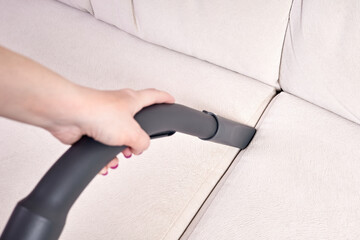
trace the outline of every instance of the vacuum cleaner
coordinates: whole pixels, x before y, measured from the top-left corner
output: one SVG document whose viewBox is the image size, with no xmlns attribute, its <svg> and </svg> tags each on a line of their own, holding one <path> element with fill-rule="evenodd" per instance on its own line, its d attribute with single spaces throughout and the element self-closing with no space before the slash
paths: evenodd
<svg viewBox="0 0 360 240">
<path fill-rule="evenodd" d="M 43 177 L 31 193 L 17 204 L 0 238 L 2 240 L 54 240 L 58 239 L 63 229 L 69 211 L 73 204 L 85 188 L 101 169 L 118 154 L 128 146 L 107 146 L 87 136 L 83 136 L 80 140 L 71 146 L 55 163 Z M 202 139 L 243 149 L 249 144 L 255 133 L 256 129 L 224 118 L 207 111 L 202 112 L 179 104 L 157 104 L 142 109 L 135 115 L 135 119 L 150 137 L 151 139 L 170 136 L 177 132 L 188 134 Z"/>
</svg>

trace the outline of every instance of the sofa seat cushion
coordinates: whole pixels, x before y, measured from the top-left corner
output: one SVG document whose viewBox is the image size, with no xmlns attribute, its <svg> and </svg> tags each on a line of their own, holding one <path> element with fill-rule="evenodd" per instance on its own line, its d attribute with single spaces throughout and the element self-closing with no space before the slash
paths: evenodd
<svg viewBox="0 0 360 240">
<path fill-rule="evenodd" d="M 89 14 L 77 10 L 55 1 L 28 1 L 22 0 L 12 1 L 0 0 L 0 44 L 35 60 L 43 64 L 75 82 L 92 87 L 104 89 L 114 89 L 128 87 L 137 89 L 151 87 L 167 90 L 173 94 L 178 102 L 200 110 L 205 109 L 250 125 L 254 125 L 275 92 L 273 88 L 254 80 L 200 60 L 142 41 L 114 27 L 95 19 Z M 198 139 L 176 133 L 172 138 L 154 140 L 148 150 L 142 156 L 129 159 L 120 158 L 120 167 L 106 177 L 98 176 L 90 185 L 75 204 L 68 218 L 61 240 L 124 239 L 175 239 L 179 237 L 216 183 L 237 153 L 237 149 L 202 141 Z M 0 118 L 0 157 L 2 165 L 0 169 L 0 232 L 4 226 L 16 202 L 29 193 L 39 179 L 67 147 L 58 142 L 43 130 Z"/>
<path fill-rule="evenodd" d="M 360 232 L 358 227 L 360 223 L 360 156 L 360 126 L 316 106 L 285 93 L 280 93 L 270 105 L 259 125 L 257 134 L 249 146 L 240 158 L 238 163 L 214 199 L 189 239 L 304 239 L 358 239 Z"/>
</svg>

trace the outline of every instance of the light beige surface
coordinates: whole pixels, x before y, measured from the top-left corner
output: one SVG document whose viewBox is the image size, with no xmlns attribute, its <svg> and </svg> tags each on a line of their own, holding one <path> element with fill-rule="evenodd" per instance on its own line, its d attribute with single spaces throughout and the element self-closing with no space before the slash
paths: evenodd
<svg viewBox="0 0 360 240">
<path fill-rule="evenodd" d="M 360 46 L 360 1 L 356 0 L 339 1 L 313 0 L 295 0 L 291 15 L 289 27 L 287 33 L 281 67 L 280 84 L 283 89 L 300 97 L 336 113 L 355 122 L 360 123 Z"/>
<path fill-rule="evenodd" d="M 83 11 L 87 12 L 91 14 L 94 14 L 92 4 L 90 1 L 91 0 L 57 0 L 59 1 L 73 7 Z"/>
<path fill-rule="evenodd" d="M 215 0 L 179 1 L 157 0 L 150 1 L 146 0 L 135 0 L 135 13 L 139 30 L 139 36 L 144 39 L 208 61 L 254 78 L 273 86 L 277 86 L 280 58 L 290 8 L 292 0 L 249 0 L 233 1 Z"/>
<path fill-rule="evenodd" d="M 360 126 L 323 109 L 285 93 L 280 93 L 270 105 L 259 125 L 257 134 L 249 146 L 244 152 L 239 162 L 215 198 L 189 239 L 255 239 L 259 240 L 266 239 L 359 239 L 360 231 L 358 227 L 360 223 L 360 175 Z"/>
<path fill-rule="evenodd" d="M 34 59 L 78 83 L 102 89 L 155 87 L 169 91 L 175 96 L 178 102 L 201 110 L 206 109 L 232 119 L 253 125 L 274 93 L 274 89 L 254 80 L 205 62 L 144 42 L 125 33 L 114 27 L 96 20 L 88 14 L 69 7 L 56 1 L 26 0 L 10 1 L 0 0 L 0 44 Z M 141 156 L 128 160 L 121 158 L 119 168 L 106 177 L 98 176 L 85 191 L 71 211 L 64 233 L 60 239 L 65 240 L 122 239 L 176 239 L 180 235 L 237 152 L 237 149 L 205 142 L 179 134 L 171 138 L 154 140 L 150 149 Z M 0 232 L 3 227 L 16 202 L 27 194 L 43 174 L 66 148 L 42 130 L 0 118 L 0 157 L 2 165 L 0 169 Z"/>
<path fill-rule="evenodd" d="M 136 19 L 134 13 L 135 9 L 134 8 L 134 1 L 128 0 L 92 0 L 91 3 L 94 9 L 94 16 L 98 19 L 116 26 L 121 29 L 136 36 L 137 30 L 137 24 Z"/>
<path fill-rule="evenodd" d="M 291 4 L 292 0 L 245 0 L 237 1 L 209 0 L 185 1 L 153 0 L 108 0 L 104 1 L 98 0 L 91 0 L 96 17 L 133 34 L 145 40 L 216 64 L 259 80 L 273 86 L 278 86 L 279 65 L 283 42 Z"/>
</svg>

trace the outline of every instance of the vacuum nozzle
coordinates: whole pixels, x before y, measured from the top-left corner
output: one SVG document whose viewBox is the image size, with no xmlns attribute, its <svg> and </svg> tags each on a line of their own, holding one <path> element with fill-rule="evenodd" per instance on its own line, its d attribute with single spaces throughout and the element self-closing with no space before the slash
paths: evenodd
<svg viewBox="0 0 360 240">
<path fill-rule="evenodd" d="M 135 119 L 151 138 L 155 138 L 169 136 L 176 132 L 180 132 L 190 135 L 199 137 L 200 139 L 235 147 L 241 149 L 246 148 L 256 131 L 256 129 L 234 121 L 218 116 L 213 113 L 204 110 L 203 112 L 178 104 L 156 104 L 143 109 L 135 115 Z"/>
<path fill-rule="evenodd" d="M 217 128 L 213 136 L 207 139 L 201 139 L 203 140 L 207 140 L 218 143 L 235 147 L 242 149 L 247 147 L 254 135 L 257 129 L 248 126 L 216 115 L 210 112 L 204 110 L 203 112 L 212 116 L 216 120 L 217 124 Z"/>
</svg>

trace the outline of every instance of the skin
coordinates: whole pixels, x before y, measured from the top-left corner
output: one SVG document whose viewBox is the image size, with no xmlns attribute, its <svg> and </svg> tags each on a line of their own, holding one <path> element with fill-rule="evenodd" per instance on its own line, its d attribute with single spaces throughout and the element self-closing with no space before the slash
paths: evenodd
<svg viewBox="0 0 360 240">
<path fill-rule="evenodd" d="M 174 103 L 174 98 L 168 93 L 154 89 L 135 90 L 125 89 L 110 91 L 103 91 L 89 88 L 75 84 L 35 62 L 0 46 L 0 116 L 43 128 L 48 131 L 55 137 L 65 144 L 72 144 L 80 139 L 82 135 L 87 135 L 105 144 L 112 145 L 125 145 L 130 146 L 122 152 L 125 157 L 129 157 L 133 154 L 138 155 L 148 148 L 150 143 L 149 137 L 133 118 L 136 113 L 144 107 L 158 103 Z M 119 160 L 115 158 L 104 167 L 100 173 L 106 175 L 109 167 L 116 168 Z"/>
</svg>

